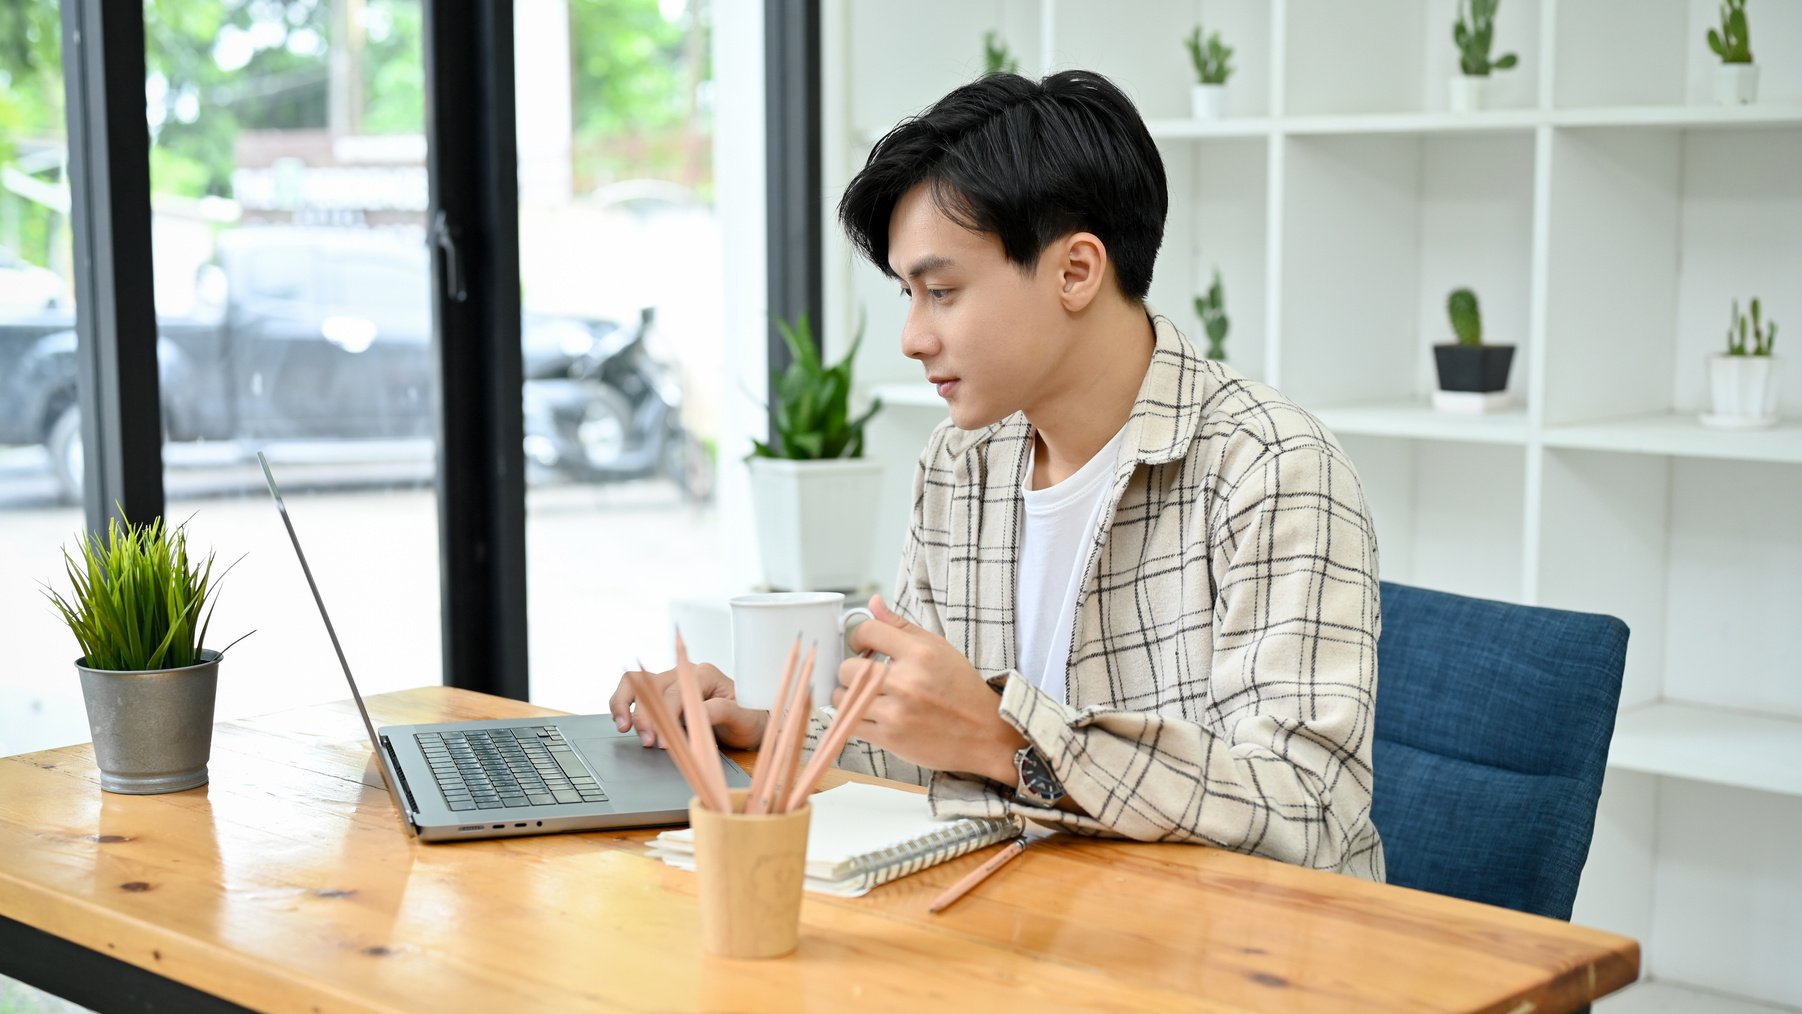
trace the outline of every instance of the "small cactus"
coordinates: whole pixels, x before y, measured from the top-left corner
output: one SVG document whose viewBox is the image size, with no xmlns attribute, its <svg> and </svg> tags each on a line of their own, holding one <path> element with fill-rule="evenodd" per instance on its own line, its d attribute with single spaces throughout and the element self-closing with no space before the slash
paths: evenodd
<svg viewBox="0 0 1802 1014">
<path fill-rule="evenodd" d="M 1213 281 L 1206 295 L 1194 298 L 1195 310 L 1203 325 L 1209 343 L 1206 355 L 1209 360 L 1224 361 L 1226 357 L 1224 342 L 1230 327 L 1229 319 L 1225 311 L 1223 290 L 1217 268 L 1213 275 Z"/>
<path fill-rule="evenodd" d="M 984 46 L 985 76 L 999 73 L 1018 74 L 1018 61 L 1010 52 L 1006 44 L 994 30 L 985 33 L 983 42 Z"/>
<path fill-rule="evenodd" d="M 1516 53 L 1508 53 L 1492 61 L 1489 56 L 1493 42 L 1494 20 L 1500 0 L 1469 0 L 1469 22 L 1465 15 L 1465 0 L 1459 0 L 1458 19 L 1454 24 L 1453 38 L 1460 52 L 1460 70 L 1466 76 L 1485 77 L 1493 70 L 1504 70 L 1516 67 L 1518 60 Z"/>
<path fill-rule="evenodd" d="M 1739 313 L 1737 299 L 1733 299 L 1730 309 L 1730 320 L 1727 336 L 1727 356 L 1771 356 L 1778 328 L 1776 322 L 1763 320 L 1760 300 L 1755 296 L 1750 303 L 1751 313 L 1749 318 Z"/>
<path fill-rule="evenodd" d="M 1482 330 L 1479 304 L 1476 294 L 1466 287 L 1452 291 L 1448 298 L 1448 312 L 1453 329 L 1460 345 L 1477 346 L 1482 345 Z"/>
<path fill-rule="evenodd" d="M 1707 40 L 1710 48 L 1721 60 L 1723 64 L 1750 64 L 1754 62 L 1749 42 L 1749 32 L 1745 11 L 1746 0 L 1724 0 L 1720 9 L 1721 25 L 1719 29 L 1710 28 L 1707 33 Z"/>
<path fill-rule="evenodd" d="M 1222 43 L 1218 31 L 1207 37 L 1204 44 L 1202 27 L 1198 24 L 1185 41 L 1200 84 L 1207 85 L 1224 85 L 1234 70 L 1230 64 L 1234 49 Z"/>
</svg>

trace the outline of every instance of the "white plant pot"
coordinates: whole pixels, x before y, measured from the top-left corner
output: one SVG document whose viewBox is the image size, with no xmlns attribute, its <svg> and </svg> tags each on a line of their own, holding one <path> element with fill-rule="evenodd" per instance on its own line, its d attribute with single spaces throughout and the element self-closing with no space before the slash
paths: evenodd
<svg viewBox="0 0 1802 1014">
<path fill-rule="evenodd" d="M 1448 108 L 1451 113 L 1467 113 L 1483 110 L 1487 105 L 1488 78 L 1460 74 L 1451 76 L 1448 80 Z"/>
<path fill-rule="evenodd" d="M 1197 120 L 1214 120 L 1224 116 L 1225 104 L 1226 86 L 1222 84 L 1198 84 L 1192 86 L 1191 99 L 1192 117 Z"/>
<path fill-rule="evenodd" d="M 1756 101 L 1759 72 L 1758 64 L 1723 64 L 1716 67 L 1714 79 L 1714 101 L 1720 105 L 1740 105 L 1751 104 Z"/>
<path fill-rule="evenodd" d="M 797 461 L 754 457 L 749 463 L 754 514 L 764 575 L 770 588 L 787 591 L 857 591 L 868 585 L 874 541 L 873 526 L 883 466 L 864 460 Z"/>
<path fill-rule="evenodd" d="M 1748 429 L 1768 427 L 1776 423 L 1779 388 L 1777 362 L 1772 356 L 1734 356 L 1716 354 L 1708 357 L 1711 411 L 1701 415 L 1701 422 L 1707 426 L 1724 429 Z"/>
</svg>

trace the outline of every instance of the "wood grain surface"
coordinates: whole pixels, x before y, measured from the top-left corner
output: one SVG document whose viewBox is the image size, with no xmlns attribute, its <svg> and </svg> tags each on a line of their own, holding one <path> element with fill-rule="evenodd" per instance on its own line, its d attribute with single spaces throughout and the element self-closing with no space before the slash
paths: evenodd
<svg viewBox="0 0 1802 1014">
<path fill-rule="evenodd" d="M 1640 951 L 1634 940 L 1565 923 L 1203 847 L 1061 839 L 1036 845 L 943 915 L 927 914 L 929 900 L 989 856 L 987 849 L 850 899 L 807 895 L 798 950 L 783 960 L 742 961 L 706 956 L 699 945 L 695 878 L 641 854 L 652 831 L 571 834 L 433 845 L 409 837 L 384 791 L 364 783 L 368 741 L 349 701 L 219 724 L 207 787 L 158 797 L 103 794 L 87 744 L 0 760 L 0 914 L 249 1007 L 275 1011 L 373 1011 L 493 1009 L 760 1010 L 917 1009 L 935 1007 L 1317 1011 L 1553 1011 L 1574 1009 L 1637 978 Z M 371 697 L 367 705 L 379 725 L 555 714 L 524 703 L 433 686 Z"/>
</svg>

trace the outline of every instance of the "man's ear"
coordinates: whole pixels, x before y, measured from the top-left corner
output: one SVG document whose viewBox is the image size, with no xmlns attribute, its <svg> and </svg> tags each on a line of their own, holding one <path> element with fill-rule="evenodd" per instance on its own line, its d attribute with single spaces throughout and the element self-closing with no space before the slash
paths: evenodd
<svg viewBox="0 0 1802 1014">
<path fill-rule="evenodd" d="M 1054 271 L 1060 299 L 1066 312 L 1076 313 L 1088 308 L 1101 293 L 1107 275 L 1108 255 L 1105 245 L 1091 232 L 1076 232 L 1052 244 L 1047 254 L 1057 257 L 1057 262 L 1048 266 Z"/>
</svg>

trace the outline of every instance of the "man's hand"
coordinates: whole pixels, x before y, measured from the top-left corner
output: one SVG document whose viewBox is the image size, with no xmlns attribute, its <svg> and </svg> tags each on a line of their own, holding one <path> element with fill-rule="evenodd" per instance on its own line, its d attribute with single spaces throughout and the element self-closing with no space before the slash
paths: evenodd
<svg viewBox="0 0 1802 1014">
<path fill-rule="evenodd" d="M 735 684 L 714 665 L 703 663 L 694 667 L 704 707 L 718 743 L 721 747 L 739 749 L 756 749 L 760 744 L 769 712 L 740 707 L 735 700 Z M 623 676 L 610 701 L 610 711 L 621 732 L 637 727 L 644 746 L 668 746 L 663 740 L 663 730 L 654 729 L 646 711 L 642 723 L 634 709 L 636 695 L 631 684 Z M 656 674 L 646 673 L 662 694 L 666 706 L 676 721 L 686 725 L 687 719 L 682 713 L 682 702 L 674 670 Z"/>
<path fill-rule="evenodd" d="M 852 650 L 878 652 L 892 660 L 878 697 L 870 704 L 852 735 L 929 769 L 977 774 L 1009 785 L 1016 780 L 1012 754 L 1027 742 L 998 715 L 999 698 L 964 656 L 944 638 L 926 631 L 889 610 L 878 595 L 869 604 L 876 620 L 859 624 L 851 633 Z M 849 687 L 872 663 L 855 656 L 843 662 L 831 703 L 842 709 Z"/>
</svg>

